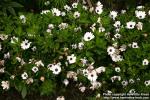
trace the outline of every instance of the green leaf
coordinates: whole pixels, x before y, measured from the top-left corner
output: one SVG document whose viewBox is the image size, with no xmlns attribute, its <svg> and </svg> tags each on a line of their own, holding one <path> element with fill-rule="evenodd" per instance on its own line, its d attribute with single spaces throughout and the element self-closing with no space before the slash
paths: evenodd
<svg viewBox="0 0 150 100">
<path fill-rule="evenodd" d="M 11 2 L 10 5 L 12 7 L 22 7 L 24 6 L 16 2 Z"/>
<path fill-rule="evenodd" d="M 22 89 L 21 93 L 22 97 L 22 98 L 26 98 L 25 97 L 27 94 L 27 88 L 24 86 Z"/>
</svg>

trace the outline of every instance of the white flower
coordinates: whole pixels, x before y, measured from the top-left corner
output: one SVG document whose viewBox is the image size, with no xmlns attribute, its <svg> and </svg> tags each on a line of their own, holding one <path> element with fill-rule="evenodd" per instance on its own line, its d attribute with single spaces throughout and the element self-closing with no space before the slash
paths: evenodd
<svg viewBox="0 0 150 100">
<path fill-rule="evenodd" d="M 10 57 L 10 53 L 9 52 L 5 54 L 4 55 L 4 59 L 9 59 Z"/>
<path fill-rule="evenodd" d="M 121 77 L 119 76 L 113 76 L 112 78 L 111 76 L 111 81 L 114 82 L 116 80 L 120 81 L 121 79 Z"/>
<path fill-rule="evenodd" d="M 26 17 L 24 15 L 20 15 L 20 20 L 21 18 L 23 24 L 24 23 L 26 22 Z"/>
<path fill-rule="evenodd" d="M 73 44 L 71 45 L 72 49 L 76 49 L 77 48 L 77 44 Z"/>
<path fill-rule="evenodd" d="M 44 5 L 48 6 L 50 3 L 50 1 L 46 1 L 45 3 L 44 1 Z"/>
<path fill-rule="evenodd" d="M 57 75 L 61 72 L 61 68 L 59 64 L 55 64 L 57 65 L 52 66 L 51 71 L 52 69 L 53 74 Z"/>
<path fill-rule="evenodd" d="M 137 18 L 142 19 L 144 19 L 146 15 L 146 12 L 144 11 L 137 11 L 136 9 L 135 13 Z"/>
<path fill-rule="evenodd" d="M 70 11 L 71 9 L 71 7 L 67 5 L 65 5 L 64 8 L 66 11 Z"/>
<path fill-rule="evenodd" d="M 121 82 L 123 86 L 127 86 L 128 85 L 128 81 L 123 81 Z"/>
<path fill-rule="evenodd" d="M 138 42 L 133 42 L 132 44 L 132 48 L 139 48 L 138 44 L 136 43 Z"/>
<path fill-rule="evenodd" d="M 84 44 L 85 43 L 81 42 L 79 44 L 78 42 L 78 47 L 80 50 L 83 49 Z"/>
<path fill-rule="evenodd" d="M 119 28 L 121 25 L 120 21 L 116 21 L 114 24 L 114 27 Z"/>
<path fill-rule="evenodd" d="M 115 53 L 115 48 L 113 46 L 109 46 L 107 49 L 108 54 L 111 55 Z"/>
<path fill-rule="evenodd" d="M 129 29 L 134 29 L 134 28 L 136 24 L 135 22 L 131 21 L 130 21 L 126 23 L 126 28 Z"/>
<path fill-rule="evenodd" d="M 124 60 L 122 59 L 124 58 L 120 55 L 116 54 L 111 54 L 113 55 L 110 55 L 112 59 L 112 61 L 117 62 Z"/>
<path fill-rule="evenodd" d="M 57 97 L 57 99 L 55 100 L 65 100 L 64 96 L 61 96 Z"/>
<path fill-rule="evenodd" d="M 0 69 L 0 73 L 4 73 L 5 71 L 5 67 L 1 68 Z"/>
<path fill-rule="evenodd" d="M 95 81 L 90 83 L 93 85 L 89 88 L 93 90 L 96 89 L 97 89 L 103 85 L 99 82 Z"/>
<path fill-rule="evenodd" d="M 88 8 L 88 7 L 84 5 L 81 7 L 85 10 L 89 9 Z"/>
<path fill-rule="evenodd" d="M 135 93 L 136 92 L 135 89 L 132 89 L 128 92 L 131 93 Z"/>
<path fill-rule="evenodd" d="M 66 13 L 65 12 L 61 12 L 61 16 L 66 16 Z"/>
<path fill-rule="evenodd" d="M 80 13 L 78 11 L 74 12 L 74 16 L 73 14 L 74 18 L 79 18 L 80 17 Z"/>
<path fill-rule="evenodd" d="M 122 14 L 126 13 L 126 10 L 121 10 L 121 14 Z"/>
<path fill-rule="evenodd" d="M 103 6 L 99 0 L 96 5 L 99 7 L 103 8 Z"/>
<path fill-rule="evenodd" d="M 53 24 L 49 24 L 48 27 L 50 29 L 54 29 L 54 25 Z"/>
<path fill-rule="evenodd" d="M 116 72 L 120 72 L 121 71 L 120 67 L 116 67 L 115 70 Z"/>
<path fill-rule="evenodd" d="M 73 3 L 72 6 L 72 8 L 77 8 L 78 4 L 79 3 Z"/>
<path fill-rule="evenodd" d="M 36 51 L 37 47 L 36 49 L 36 46 L 34 46 L 30 49 L 32 49 L 32 51 Z"/>
<path fill-rule="evenodd" d="M 31 43 L 30 41 L 29 43 L 29 41 L 25 39 L 26 40 L 21 43 L 21 48 L 25 50 L 29 48 Z"/>
<path fill-rule="evenodd" d="M 3 91 L 4 89 L 8 90 L 10 85 L 9 82 L 10 81 L 3 81 L 2 80 L 1 85 L 3 87 Z"/>
<path fill-rule="evenodd" d="M 150 11 L 149 9 L 148 14 L 150 17 Z"/>
<path fill-rule="evenodd" d="M 92 82 L 96 81 L 98 77 L 96 71 L 94 70 L 90 72 L 89 71 L 87 78 Z"/>
<path fill-rule="evenodd" d="M 144 65 L 148 65 L 149 63 L 150 62 L 146 59 L 144 59 L 142 64 Z"/>
<path fill-rule="evenodd" d="M 35 73 L 39 70 L 38 67 L 34 66 L 32 69 L 33 72 Z"/>
<path fill-rule="evenodd" d="M 24 79 L 24 80 L 28 78 L 28 74 L 25 72 L 21 75 L 22 79 Z"/>
<path fill-rule="evenodd" d="M 0 34 L 0 39 L 4 41 L 4 40 L 8 39 L 8 35 L 4 34 Z"/>
<path fill-rule="evenodd" d="M 79 90 L 83 93 L 86 89 L 86 87 L 85 86 L 81 86 L 80 88 L 79 86 Z"/>
<path fill-rule="evenodd" d="M 61 11 L 59 9 L 55 8 L 52 9 L 52 14 L 55 16 L 60 16 L 61 15 Z"/>
<path fill-rule="evenodd" d="M 115 38 L 120 39 L 121 35 L 122 34 L 116 33 L 114 36 Z"/>
<path fill-rule="evenodd" d="M 102 66 L 95 69 L 95 70 L 98 74 L 106 71 L 106 68 Z"/>
<path fill-rule="evenodd" d="M 142 22 L 138 22 L 138 24 L 136 24 L 136 26 L 138 30 L 142 30 L 143 28 L 143 23 Z"/>
<path fill-rule="evenodd" d="M 69 64 L 72 64 L 76 62 L 76 56 L 73 54 L 70 55 L 72 56 L 67 56 L 67 61 L 68 59 Z"/>
<path fill-rule="evenodd" d="M 80 59 L 83 66 L 87 65 L 88 60 L 84 57 L 82 60 L 82 58 Z"/>
<path fill-rule="evenodd" d="M 45 67 L 44 66 L 44 65 L 42 61 L 40 60 L 36 62 L 35 61 L 36 66 L 40 67 L 39 66 Z"/>
<path fill-rule="evenodd" d="M 85 41 L 89 41 L 95 38 L 96 37 L 92 34 L 94 33 L 88 32 L 87 31 L 84 35 L 84 39 Z"/>
<path fill-rule="evenodd" d="M 99 27 L 99 32 L 104 32 L 105 30 L 105 28 L 103 27 Z"/>
<path fill-rule="evenodd" d="M 15 43 L 18 42 L 18 37 L 13 36 L 12 38 L 11 36 L 11 43 Z"/>
<path fill-rule="evenodd" d="M 133 79 L 129 79 L 129 83 L 133 84 L 135 81 Z"/>
<path fill-rule="evenodd" d="M 118 12 L 114 11 L 112 11 L 110 12 L 110 16 L 114 21 L 117 16 Z"/>
<path fill-rule="evenodd" d="M 58 27 L 60 28 L 60 30 L 65 29 L 69 26 L 68 25 L 67 23 L 61 23 L 61 25 L 60 23 Z"/>
<path fill-rule="evenodd" d="M 95 12 L 100 15 L 103 11 L 103 9 L 99 6 L 98 5 L 95 9 Z"/>
<path fill-rule="evenodd" d="M 143 83 L 147 86 L 149 86 L 150 84 L 150 80 L 148 80 Z"/>
<path fill-rule="evenodd" d="M 68 79 L 64 79 L 63 83 L 64 83 L 66 87 L 69 83 Z"/>
<path fill-rule="evenodd" d="M 136 9 L 143 9 L 145 7 L 143 6 L 137 6 Z"/>
<path fill-rule="evenodd" d="M 50 10 L 42 10 L 41 14 L 46 14 L 50 12 Z"/>
</svg>

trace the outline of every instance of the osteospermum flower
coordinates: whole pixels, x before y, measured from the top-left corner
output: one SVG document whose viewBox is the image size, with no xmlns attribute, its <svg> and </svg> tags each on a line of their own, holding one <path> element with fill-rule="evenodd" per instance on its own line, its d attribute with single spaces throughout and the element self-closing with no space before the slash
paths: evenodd
<svg viewBox="0 0 150 100">
<path fill-rule="evenodd" d="M 1 85 L 3 89 L 4 91 L 4 89 L 8 90 L 10 85 L 9 82 L 10 81 L 3 81 L 2 80 Z"/>
<path fill-rule="evenodd" d="M 132 44 L 132 48 L 139 48 L 138 43 L 137 42 L 133 42 Z"/>
<path fill-rule="evenodd" d="M 56 100 L 65 100 L 64 96 L 58 96 Z"/>
<path fill-rule="evenodd" d="M 150 80 L 148 80 L 143 83 L 147 86 L 149 86 L 150 84 Z"/>
<path fill-rule="evenodd" d="M 121 71 L 120 67 L 116 67 L 115 70 L 116 72 L 120 72 Z"/>
<path fill-rule="evenodd" d="M 42 10 L 41 14 L 46 14 L 50 12 L 50 10 Z"/>
<path fill-rule="evenodd" d="M 78 47 L 80 50 L 83 49 L 84 44 L 85 43 L 81 42 L 79 44 L 78 42 Z"/>
<path fill-rule="evenodd" d="M 114 24 L 114 27 L 119 28 L 121 24 L 121 22 L 120 21 L 116 21 Z"/>
<path fill-rule="evenodd" d="M 52 14 L 55 16 L 60 16 L 61 15 L 61 11 L 59 9 L 55 8 L 52 9 Z"/>
<path fill-rule="evenodd" d="M 94 33 L 88 32 L 87 31 L 84 35 L 83 39 L 86 41 L 89 41 L 95 38 L 96 37 L 92 34 Z"/>
<path fill-rule="evenodd" d="M 54 65 L 51 69 L 53 74 L 57 75 L 61 72 L 61 68 L 59 64 Z"/>
<path fill-rule="evenodd" d="M 112 11 L 110 12 L 110 16 L 114 21 L 117 16 L 118 12 L 114 11 Z"/>
<path fill-rule="evenodd" d="M 34 66 L 32 69 L 33 72 L 35 73 L 39 70 L 38 67 Z"/>
<path fill-rule="evenodd" d="M 134 28 L 136 24 L 135 22 L 131 21 L 130 21 L 126 23 L 126 28 L 129 29 L 134 29 Z"/>
<path fill-rule="evenodd" d="M 28 78 L 28 74 L 25 72 L 21 75 L 22 79 L 24 79 L 24 80 Z"/>
<path fill-rule="evenodd" d="M 67 56 L 67 61 L 68 59 L 69 64 L 72 64 L 76 62 L 76 56 L 73 54 L 70 55 L 72 56 Z"/>
<path fill-rule="evenodd" d="M 67 5 L 65 5 L 64 8 L 66 11 L 70 11 L 71 9 L 71 7 Z"/>
<path fill-rule="evenodd" d="M 68 25 L 67 23 L 61 23 L 61 25 L 60 23 L 58 27 L 60 28 L 60 30 L 65 29 L 69 26 Z"/>
<path fill-rule="evenodd" d="M 87 76 L 88 79 L 92 82 L 96 81 L 98 77 L 96 71 L 94 70 L 90 72 L 89 72 Z"/>
<path fill-rule="evenodd" d="M 121 79 L 121 77 L 119 76 L 113 76 L 112 78 L 111 76 L 111 81 L 114 82 L 116 80 L 120 81 Z"/>
<path fill-rule="evenodd" d="M 31 42 L 29 42 L 29 41 L 25 39 L 26 40 L 21 43 L 21 48 L 25 50 L 29 48 L 31 44 Z"/>
<path fill-rule="evenodd" d="M 135 13 L 137 18 L 142 19 L 144 19 L 146 15 L 146 12 L 144 11 L 137 11 L 136 9 Z"/>
<path fill-rule="evenodd" d="M 144 59 L 142 63 L 144 65 L 148 65 L 149 63 L 150 62 L 146 59 Z"/>
<path fill-rule="evenodd" d="M 101 14 L 103 11 L 103 9 L 99 6 L 98 5 L 95 9 L 95 11 L 97 14 Z"/>
<path fill-rule="evenodd" d="M 95 69 L 95 70 L 98 74 L 106 71 L 106 68 L 102 66 Z"/>
<path fill-rule="evenodd" d="M 107 49 L 108 54 L 111 55 L 115 53 L 115 48 L 113 46 L 109 46 Z"/>
<path fill-rule="evenodd" d="M 74 16 L 73 14 L 74 18 L 79 18 L 80 17 L 80 13 L 78 11 L 74 12 Z"/>
<path fill-rule="evenodd" d="M 72 8 L 77 8 L 78 4 L 78 2 L 77 4 L 76 2 L 72 4 Z"/>
<path fill-rule="evenodd" d="M 143 23 L 142 22 L 138 22 L 136 25 L 136 26 L 138 30 L 142 30 L 143 28 Z"/>
<path fill-rule="evenodd" d="M 68 79 L 64 79 L 63 82 L 65 85 L 66 87 L 69 83 Z"/>
<path fill-rule="evenodd" d="M 20 15 L 20 18 L 23 24 L 24 23 L 26 22 L 26 17 L 24 15 Z"/>
<path fill-rule="evenodd" d="M 128 85 L 128 81 L 125 80 L 120 83 L 124 86 L 127 86 Z"/>
</svg>

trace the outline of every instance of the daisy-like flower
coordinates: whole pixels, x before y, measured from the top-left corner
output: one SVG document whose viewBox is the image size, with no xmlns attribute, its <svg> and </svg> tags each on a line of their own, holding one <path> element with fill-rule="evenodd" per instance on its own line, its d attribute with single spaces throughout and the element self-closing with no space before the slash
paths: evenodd
<svg viewBox="0 0 150 100">
<path fill-rule="evenodd" d="M 1 85 L 3 87 L 3 91 L 4 89 L 8 90 L 10 85 L 9 82 L 10 81 L 3 81 L 2 80 Z"/>
<path fill-rule="evenodd" d="M 54 29 L 54 25 L 52 24 L 48 24 L 48 28 L 50 29 Z"/>
<path fill-rule="evenodd" d="M 99 29 L 99 32 L 104 32 L 105 30 L 105 28 L 103 27 L 99 27 L 98 31 Z"/>
<path fill-rule="evenodd" d="M 61 15 L 61 11 L 59 9 L 55 8 L 52 9 L 52 14 L 55 16 L 60 16 Z"/>
<path fill-rule="evenodd" d="M 132 89 L 128 92 L 131 93 L 135 93 L 136 92 L 135 89 Z"/>
<path fill-rule="evenodd" d="M 139 48 L 138 44 L 136 43 L 138 42 L 133 42 L 132 44 L 132 48 Z"/>
<path fill-rule="evenodd" d="M 74 16 L 73 14 L 74 18 L 79 18 L 80 17 L 80 13 L 78 11 L 74 12 Z"/>
<path fill-rule="evenodd" d="M 142 22 L 138 22 L 136 25 L 136 26 L 138 30 L 142 30 L 143 28 L 143 23 Z"/>
<path fill-rule="evenodd" d="M 38 61 L 37 62 L 36 60 L 35 65 L 39 67 L 40 66 L 44 67 L 44 65 L 42 61 L 40 60 Z"/>
<path fill-rule="evenodd" d="M 115 70 L 116 72 L 120 72 L 121 71 L 120 67 L 116 67 Z"/>
<path fill-rule="evenodd" d="M 76 2 L 72 4 L 72 8 L 77 8 L 78 4 L 78 2 L 77 4 Z"/>
<path fill-rule="evenodd" d="M 110 55 L 112 59 L 112 61 L 117 62 L 124 60 L 122 59 L 124 58 L 120 55 L 116 54 L 111 54 L 113 55 Z"/>
<path fill-rule="evenodd" d="M 63 83 L 64 83 L 66 87 L 69 83 L 68 79 L 64 79 Z"/>
<path fill-rule="evenodd" d="M 142 63 L 144 65 L 148 65 L 149 63 L 150 62 L 146 59 L 144 59 Z"/>
<path fill-rule="evenodd" d="M 16 44 L 14 43 L 18 42 L 18 37 L 13 36 L 12 38 L 11 36 L 11 43 Z"/>
<path fill-rule="evenodd" d="M 134 29 L 134 28 L 136 24 L 135 22 L 131 21 L 130 21 L 126 23 L 126 28 L 129 29 Z"/>
<path fill-rule="evenodd" d="M 28 78 L 26 81 L 27 84 L 32 84 L 33 82 L 33 78 Z"/>
<path fill-rule="evenodd" d="M 81 86 L 80 88 L 79 86 L 79 90 L 83 93 L 86 89 L 86 87 L 85 86 Z"/>
<path fill-rule="evenodd" d="M 0 73 L 4 73 L 5 71 L 5 67 L 1 68 L 0 69 Z"/>
<path fill-rule="evenodd" d="M 113 76 L 112 78 L 111 76 L 111 81 L 114 82 L 116 80 L 121 81 L 121 77 L 119 76 Z"/>
<path fill-rule="evenodd" d="M 110 12 L 110 16 L 114 21 L 117 16 L 118 12 L 114 11 L 112 11 Z"/>
<path fill-rule="evenodd" d="M 61 16 L 66 16 L 66 13 L 65 12 L 61 12 Z"/>
<path fill-rule="evenodd" d="M 4 59 L 9 59 L 10 57 L 10 53 L 9 52 L 5 54 L 4 55 Z"/>
<path fill-rule="evenodd" d="M 121 35 L 122 34 L 117 33 L 113 36 L 117 39 L 120 39 Z"/>
<path fill-rule="evenodd" d="M 26 17 L 24 15 L 20 15 L 20 18 L 23 24 L 24 23 L 26 22 Z"/>
<path fill-rule="evenodd" d="M 34 66 L 32 69 L 33 72 L 35 73 L 39 70 L 38 67 Z"/>
<path fill-rule="evenodd" d="M 50 3 L 50 1 L 46 1 L 45 3 L 44 1 L 44 5 L 48 6 Z"/>
<path fill-rule="evenodd" d="M 56 100 L 65 100 L 65 97 L 63 96 L 58 96 Z"/>
<path fill-rule="evenodd" d="M 52 69 L 51 69 L 53 74 L 57 75 L 61 72 L 61 68 L 59 64 L 57 64 L 53 66 Z"/>
<path fill-rule="evenodd" d="M 72 64 L 76 62 L 76 56 L 73 54 L 70 55 L 72 56 L 67 56 L 67 61 L 68 59 L 69 64 Z"/>
<path fill-rule="evenodd" d="M 95 9 L 95 12 L 100 15 L 103 11 L 103 9 L 99 6 L 98 5 Z"/>
<path fill-rule="evenodd" d="M 98 77 L 96 71 L 94 70 L 90 72 L 89 71 L 87 78 L 92 82 L 96 81 Z"/>
<path fill-rule="evenodd" d="M 28 74 L 25 72 L 21 75 L 22 79 L 24 79 L 24 80 L 28 78 Z"/>
<path fill-rule="evenodd" d="M 115 53 L 115 48 L 113 46 L 109 46 L 107 49 L 108 54 L 111 55 Z"/>
<path fill-rule="evenodd" d="M 71 7 L 67 5 L 65 5 L 64 8 L 66 11 L 70 11 L 71 9 Z"/>
<path fill-rule="evenodd" d="M 60 28 L 60 30 L 65 29 L 69 26 L 68 25 L 67 23 L 61 23 L 61 25 L 60 23 L 58 27 Z"/>
<path fill-rule="evenodd" d="M 117 21 L 114 23 L 114 27 L 119 28 L 121 26 L 121 22 L 120 21 Z"/>
<path fill-rule="evenodd" d="M 21 43 L 21 48 L 25 50 L 29 48 L 31 44 L 31 42 L 29 42 L 29 41 L 25 39 L 26 40 Z"/>
<path fill-rule="evenodd" d="M 50 12 L 50 10 L 42 10 L 41 14 L 44 15 L 42 14 L 46 14 Z"/>
<path fill-rule="evenodd" d="M 78 42 L 78 47 L 80 50 L 83 49 L 84 44 L 85 43 L 81 42 L 79 44 Z"/>
<path fill-rule="evenodd" d="M 129 83 L 133 84 L 134 83 L 136 82 L 132 79 L 129 79 Z"/>
<path fill-rule="evenodd" d="M 95 69 L 95 71 L 99 74 L 106 71 L 106 68 L 102 66 Z"/>
<path fill-rule="evenodd" d="M 95 81 L 90 83 L 93 85 L 89 88 L 93 90 L 96 89 L 97 89 L 103 85 L 99 82 Z"/>
<path fill-rule="evenodd" d="M 149 86 L 150 84 L 150 80 L 148 80 L 143 83 L 147 86 Z"/>
<path fill-rule="evenodd" d="M 121 10 L 121 14 L 122 14 L 126 13 L 126 10 Z"/>
<path fill-rule="evenodd" d="M 124 81 L 126 80 L 122 81 L 121 83 L 123 86 L 127 86 L 128 85 L 128 81 Z"/>
<path fill-rule="evenodd" d="M 85 40 L 83 41 L 89 41 L 95 38 L 96 37 L 92 34 L 94 33 L 88 32 L 87 31 L 84 35 L 83 39 Z"/>
<path fill-rule="evenodd" d="M 144 6 L 138 6 L 135 8 L 139 10 L 144 8 Z"/>
<path fill-rule="evenodd" d="M 144 19 L 146 15 L 146 12 L 144 11 L 137 11 L 136 9 L 135 13 L 137 18 L 142 19 Z"/>
<path fill-rule="evenodd" d="M 149 9 L 148 14 L 150 17 L 150 11 Z"/>
</svg>

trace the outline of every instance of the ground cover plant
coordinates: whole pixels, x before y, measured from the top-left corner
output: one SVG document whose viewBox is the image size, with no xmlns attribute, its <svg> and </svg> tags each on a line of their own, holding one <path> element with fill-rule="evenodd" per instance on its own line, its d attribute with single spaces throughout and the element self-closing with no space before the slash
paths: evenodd
<svg viewBox="0 0 150 100">
<path fill-rule="evenodd" d="M 103 99 L 103 93 L 150 93 L 150 64 L 149 66 L 150 56 L 150 10 L 148 6 L 138 6 L 135 8 L 117 11 L 104 8 L 102 3 L 98 1 L 93 8 L 89 8 L 85 2 L 81 3 L 75 2 L 71 5 L 65 5 L 63 9 L 55 8 L 43 10 L 39 13 L 19 12 L 19 15 L 11 17 L 9 16 L 2 17 L 0 21 L 1 25 L 0 30 L 0 77 L 1 86 L 0 90 L 2 93 L 6 91 L 16 90 L 25 98 L 27 94 L 36 93 L 43 95 L 55 95 L 57 100 L 65 100 L 63 99 L 71 100 L 70 97 L 65 97 L 66 93 L 72 91 L 76 91 L 82 98 L 79 96 L 75 97 L 75 100 L 98 99 Z M 45 5 L 49 6 L 49 2 L 45 2 Z"/>
</svg>

